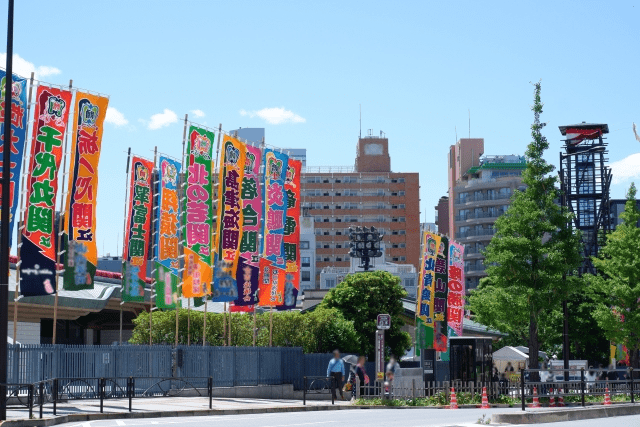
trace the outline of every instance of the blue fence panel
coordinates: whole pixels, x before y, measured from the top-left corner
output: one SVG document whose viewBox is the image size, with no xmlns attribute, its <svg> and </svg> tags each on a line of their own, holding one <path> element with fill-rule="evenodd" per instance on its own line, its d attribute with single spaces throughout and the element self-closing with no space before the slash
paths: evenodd
<svg viewBox="0 0 640 427">
<path fill-rule="evenodd" d="M 293 384 L 295 390 L 301 390 L 303 387 L 304 365 L 302 348 L 283 348 L 282 351 L 281 363 L 282 375 L 282 383 L 287 384 Z"/>
<path fill-rule="evenodd" d="M 235 347 L 209 347 L 210 355 L 211 376 L 213 377 L 213 383 L 214 387 L 234 387 L 235 355 Z"/>
<path fill-rule="evenodd" d="M 235 347 L 235 386 L 249 386 L 258 385 L 259 381 L 259 372 L 260 354 L 261 348 L 245 347 Z"/>
<path fill-rule="evenodd" d="M 287 349 L 281 348 L 259 348 L 259 383 L 271 385 L 278 384 L 283 384 L 282 367 L 282 353 Z"/>
</svg>

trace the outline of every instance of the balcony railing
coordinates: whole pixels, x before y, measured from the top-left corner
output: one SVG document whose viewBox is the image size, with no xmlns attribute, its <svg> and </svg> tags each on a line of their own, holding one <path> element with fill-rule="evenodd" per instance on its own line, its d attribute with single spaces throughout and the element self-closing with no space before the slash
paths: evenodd
<svg viewBox="0 0 640 427">
<path fill-rule="evenodd" d="M 465 204 L 475 202 L 484 201 L 499 200 L 510 199 L 513 194 L 496 194 L 492 195 L 484 194 L 479 195 L 475 195 L 462 198 L 461 197 L 454 199 L 456 205 Z"/>
<path fill-rule="evenodd" d="M 459 215 L 455 217 L 455 221 L 463 221 L 476 219 L 489 218 L 496 218 L 502 215 L 506 211 L 502 210 L 499 210 L 495 212 L 486 211 L 488 212 L 483 212 L 475 213 L 477 212 L 470 213 L 463 215 Z"/>
<path fill-rule="evenodd" d="M 495 234 L 495 230 L 493 229 L 483 229 L 481 230 L 470 230 L 462 232 L 458 232 L 456 233 L 456 237 L 463 238 L 471 237 L 484 236 L 491 236 Z"/>
</svg>

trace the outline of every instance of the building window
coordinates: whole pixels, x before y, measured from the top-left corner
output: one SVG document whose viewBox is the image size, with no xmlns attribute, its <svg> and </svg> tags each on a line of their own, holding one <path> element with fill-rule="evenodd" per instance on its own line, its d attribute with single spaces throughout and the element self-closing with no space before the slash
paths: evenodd
<svg viewBox="0 0 640 427">
<path fill-rule="evenodd" d="M 404 217 L 400 217 L 399 220 L 401 222 L 406 222 L 406 218 Z"/>
<path fill-rule="evenodd" d="M 322 257 L 318 255 L 317 257 L 316 255 L 316 260 L 317 262 L 321 262 L 322 261 Z"/>
<path fill-rule="evenodd" d="M 413 278 L 409 278 L 404 280 L 405 287 L 410 288 L 416 287 L 415 286 L 415 279 Z"/>
<path fill-rule="evenodd" d="M 398 194 L 400 196 L 405 196 L 405 191 L 399 191 Z"/>
<path fill-rule="evenodd" d="M 300 241 L 300 249 L 309 249 L 310 247 L 310 242 L 308 241 Z"/>
<path fill-rule="evenodd" d="M 326 280 L 325 278 L 325 288 L 334 288 L 336 285 L 336 279 L 331 279 L 327 278 Z"/>
<path fill-rule="evenodd" d="M 341 262 L 342 260 L 342 258 L 340 257 L 336 257 L 336 262 Z"/>
<path fill-rule="evenodd" d="M 330 262 L 330 258 L 328 257 L 326 257 L 322 260 L 325 262 Z"/>
<path fill-rule="evenodd" d="M 310 271 L 301 271 L 301 280 L 304 281 L 311 281 Z"/>
<path fill-rule="evenodd" d="M 399 178 L 398 181 L 399 183 L 403 183 L 405 182 L 405 178 Z"/>
<path fill-rule="evenodd" d="M 310 267 L 311 260 L 310 257 L 301 257 L 301 266 L 304 267 Z"/>
</svg>

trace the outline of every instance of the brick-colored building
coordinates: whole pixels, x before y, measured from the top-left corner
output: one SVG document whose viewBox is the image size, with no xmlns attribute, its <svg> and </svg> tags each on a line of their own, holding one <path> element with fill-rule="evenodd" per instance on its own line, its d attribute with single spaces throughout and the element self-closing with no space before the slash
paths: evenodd
<svg viewBox="0 0 640 427">
<path fill-rule="evenodd" d="M 439 199 L 438 204 L 435 208 L 436 212 L 436 216 L 435 221 L 438 228 L 438 234 L 449 236 L 449 196 L 444 196 Z"/>
<path fill-rule="evenodd" d="M 306 214 L 314 217 L 316 241 L 316 284 L 318 284 L 318 273 L 325 267 L 349 267 L 349 242 L 347 230 L 350 226 L 373 226 L 385 232 L 384 241 L 387 249 L 385 256 L 387 262 L 413 265 L 419 270 L 420 238 L 419 173 L 403 173 L 391 171 L 388 147 L 388 138 L 370 137 L 358 139 L 355 167 L 307 167 L 302 175 L 302 205 Z"/>
</svg>

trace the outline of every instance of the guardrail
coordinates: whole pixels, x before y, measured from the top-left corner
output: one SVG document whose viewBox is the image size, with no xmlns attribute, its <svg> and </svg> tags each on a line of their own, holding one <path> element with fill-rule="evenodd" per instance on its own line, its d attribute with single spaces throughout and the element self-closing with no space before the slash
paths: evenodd
<svg viewBox="0 0 640 427">
<path fill-rule="evenodd" d="M 336 385 L 334 377 L 306 376 L 303 379 L 303 405 L 306 405 L 307 394 L 327 394 L 327 392 L 331 393 L 332 399 L 332 405 L 335 404 L 335 394 L 334 394 Z"/>
<path fill-rule="evenodd" d="M 585 407 L 585 396 L 604 396 L 608 391 L 610 395 L 629 395 L 631 403 L 635 403 L 635 393 L 640 383 L 640 379 L 634 377 L 634 368 L 624 369 L 606 369 L 608 379 L 594 379 L 585 375 L 585 371 L 582 367 L 579 371 L 575 369 L 553 369 L 550 380 L 541 381 L 540 376 L 541 370 L 521 370 L 521 382 L 520 387 L 521 407 L 524 412 L 526 408 L 526 400 L 531 400 L 535 397 L 540 398 L 550 398 L 573 396 L 580 396 L 581 407 Z M 558 375 L 563 377 L 567 372 L 569 380 L 558 379 Z"/>
<path fill-rule="evenodd" d="M 209 399 L 209 408 L 212 409 L 213 397 L 213 377 L 204 378 L 200 377 L 189 378 L 137 377 L 128 377 L 112 378 L 97 377 L 93 378 L 55 378 L 31 384 L 5 384 L 7 391 L 7 405 L 19 405 L 26 406 L 29 410 L 29 419 L 33 418 L 33 407 L 39 407 L 39 417 L 43 418 L 44 404 L 52 404 L 53 414 L 57 416 L 57 403 L 72 400 L 95 399 L 100 401 L 100 413 L 104 412 L 104 401 L 111 399 L 128 399 L 128 411 L 133 412 L 133 398 L 176 397 L 186 394 L 190 389 L 192 395 L 202 396 L 206 395 Z"/>
</svg>

